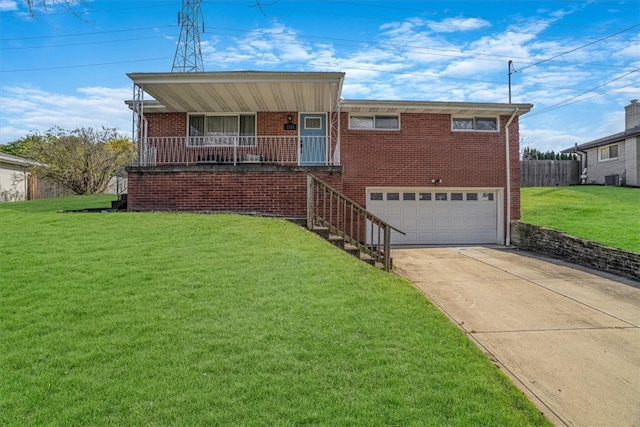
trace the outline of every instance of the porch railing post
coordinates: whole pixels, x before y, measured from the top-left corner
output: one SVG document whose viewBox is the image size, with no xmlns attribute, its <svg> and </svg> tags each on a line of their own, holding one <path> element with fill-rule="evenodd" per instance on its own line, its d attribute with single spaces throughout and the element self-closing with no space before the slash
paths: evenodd
<svg viewBox="0 0 640 427">
<path fill-rule="evenodd" d="M 391 270 L 392 265 L 391 267 L 390 247 L 391 235 L 391 231 L 390 227 L 386 226 L 384 226 L 384 265 L 386 270 Z"/>
<path fill-rule="evenodd" d="M 314 180 L 312 175 L 307 175 L 307 229 L 313 229 L 314 207 Z"/>
</svg>

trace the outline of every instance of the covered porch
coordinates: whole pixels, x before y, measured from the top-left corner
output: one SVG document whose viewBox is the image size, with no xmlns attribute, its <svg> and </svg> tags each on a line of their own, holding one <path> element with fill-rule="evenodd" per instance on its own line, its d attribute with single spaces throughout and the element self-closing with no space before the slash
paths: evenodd
<svg viewBox="0 0 640 427">
<path fill-rule="evenodd" d="M 146 167 L 213 165 L 227 165 L 258 164 L 288 166 L 340 166 L 340 139 L 339 98 L 345 73 L 233 72 L 206 72 L 202 73 L 128 73 L 133 82 L 133 98 L 127 104 L 133 113 L 132 138 L 137 148 L 137 154 L 131 166 Z"/>
</svg>

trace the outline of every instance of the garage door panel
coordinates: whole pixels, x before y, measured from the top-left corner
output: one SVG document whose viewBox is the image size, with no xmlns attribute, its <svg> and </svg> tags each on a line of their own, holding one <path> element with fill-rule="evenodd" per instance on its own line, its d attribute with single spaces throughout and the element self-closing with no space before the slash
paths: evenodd
<svg viewBox="0 0 640 427">
<path fill-rule="evenodd" d="M 496 222 L 495 218 L 470 218 L 468 221 L 469 226 L 473 228 L 488 229 L 495 231 L 496 226 Z"/>
<path fill-rule="evenodd" d="M 411 190 L 403 189 L 375 190 L 378 194 L 383 192 L 383 200 L 370 200 L 367 205 L 368 209 L 392 225 L 406 232 L 406 236 L 393 232 L 391 238 L 392 244 L 478 244 L 497 243 L 497 199 L 495 191 L 471 191 L 438 189 L 437 193 L 434 189 L 417 188 Z"/>
</svg>

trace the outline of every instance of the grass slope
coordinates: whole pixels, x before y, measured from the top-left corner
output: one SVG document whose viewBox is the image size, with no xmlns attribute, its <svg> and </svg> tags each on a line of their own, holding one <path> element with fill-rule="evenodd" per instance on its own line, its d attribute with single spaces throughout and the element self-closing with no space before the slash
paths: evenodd
<svg viewBox="0 0 640 427">
<path fill-rule="evenodd" d="M 608 246 L 640 253 L 640 189 L 636 188 L 601 186 L 571 186 L 567 187 L 531 187 L 521 188 L 521 221 L 560 230 L 570 235 L 598 242 Z"/>
<path fill-rule="evenodd" d="M 545 419 L 487 358 L 406 280 L 366 265 L 298 227 L 282 220 L 228 215 L 137 213 L 56 213 L 56 209 L 107 206 L 106 198 L 85 197 L 0 205 L 0 224 L 3 234 L 0 244 L 0 425 L 370 425 L 548 425 Z"/>
</svg>

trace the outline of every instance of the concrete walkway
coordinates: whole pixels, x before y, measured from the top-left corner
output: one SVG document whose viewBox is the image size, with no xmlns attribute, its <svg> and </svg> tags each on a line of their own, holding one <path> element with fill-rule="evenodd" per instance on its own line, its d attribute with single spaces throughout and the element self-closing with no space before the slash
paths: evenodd
<svg viewBox="0 0 640 427">
<path fill-rule="evenodd" d="M 553 423 L 560 426 L 640 426 L 640 282 L 587 272 L 571 265 L 513 250 L 479 247 L 445 248 L 395 249 L 392 254 L 396 272 L 410 280 L 453 321 L 467 333 Z"/>
</svg>

